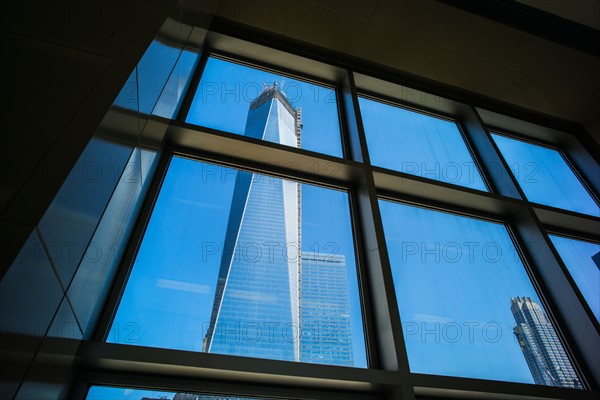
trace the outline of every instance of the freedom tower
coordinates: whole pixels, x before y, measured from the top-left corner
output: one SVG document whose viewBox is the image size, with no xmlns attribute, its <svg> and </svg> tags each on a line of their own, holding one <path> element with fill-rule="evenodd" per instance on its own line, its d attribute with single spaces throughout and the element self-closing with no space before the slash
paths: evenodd
<svg viewBox="0 0 600 400">
<path fill-rule="evenodd" d="M 238 173 L 234 189 L 210 323 L 204 338 L 203 351 L 215 353 L 293 361 L 299 361 L 300 293 L 301 192 L 300 183 L 256 174 Z M 272 87 L 265 85 L 264 90 L 250 105 L 245 128 L 246 136 L 300 148 L 301 110 L 294 107 L 275 81 Z"/>
</svg>

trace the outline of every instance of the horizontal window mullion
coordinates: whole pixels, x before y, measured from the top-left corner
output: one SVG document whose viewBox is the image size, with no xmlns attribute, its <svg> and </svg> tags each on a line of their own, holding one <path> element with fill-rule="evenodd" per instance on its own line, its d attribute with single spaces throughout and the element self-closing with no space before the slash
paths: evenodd
<svg viewBox="0 0 600 400">
<path fill-rule="evenodd" d="M 579 235 L 597 240 L 600 240 L 600 233 L 599 229 L 600 223 L 600 218 L 595 217 L 540 205 L 534 204 L 533 209 L 537 217 L 543 225 L 550 227 L 554 230 L 560 230 L 569 232 L 573 234 Z"/>
<path fill-rule="evenodd" d="M 475 190 L 435 181 L 399 172 L 374 167 L 373 171 L 375 183 L 379 196 L 383 198 L 418 204 L 428 205 L 432 207 L 454 212 L 482 217 L 499 221 L 507 220 L 520 211 L 527 203 L 499 195 Z"/>
<path fill-rule="evenodd" d="M 395 388 L 399 383 L 399 374 L 394 371 L 370 370 L 348 367 L 318 364 L 309 364 L 275 360 L 250 358 L 227 355 L 114 344 L 88 341 L 82 343 L 78 354 L 82 357 L 81 371 L 96 371 L 100 368 L 121 377 L 125 375 L 138 376 L 160 375 L 166 382 L 184 377 L 195 380 L 200 379 L 240 382 L 251 382 L 256 384 L 290 386 L 298 385 L 304 388 L 349 391 L 365 393 Z M 90 380 L 92 384 L 110 384 L 115 382 L 107 378 Z M 164 389 L 168 389 L 167 385 L 160 385 Z M 129 378 L 124 382 L 132 382 Z"/>
<path fill-rule="evenodd" d="M 347 188 L 355 184 L 364 173 L 363 167 L 360 163 L 308 151 L 262 141 L 213 129 L 186 124 L 175 124 L 170 126 L 167 135 L 167 139 L 174 150 L 178 154 L 264 173 L 318 183 L 322 183 L 341 188 Z"/>
</svg>

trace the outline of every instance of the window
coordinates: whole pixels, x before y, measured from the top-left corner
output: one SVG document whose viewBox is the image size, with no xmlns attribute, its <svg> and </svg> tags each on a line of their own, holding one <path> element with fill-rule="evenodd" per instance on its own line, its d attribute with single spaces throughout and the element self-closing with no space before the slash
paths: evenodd
<svg viewBox="0 0 600 400">
<path fill-rule="evenodd" d="M 244 397 L 209 394 L 195 394 L 184 392 L 170 392 L 151 390 L 147 390 L 127 388 L 92 386 L 87 395 L 86 400 L 235 400 L 260 400 L 260 398 L 252 397 Z"/>
<path fill-rule="evenodd" d="M 366 367 L 366 359 L 348 197 L 348 193 L 260 174 L 228 168 L 173 156 L 108 337 L 109 342 L 174 349 L 313 363 Z"/>
<path fill-rule="evenodd" d="M 504 225 L 381 200 L 380 205 L 389 252 L 396 294 L 406 342 L 411 372 L 499 380 L 576 388 L 581 388 L 580 380 L 574 370 L 551 323 L 546 314 Z"/>
<path fill-rule="evenodd" d="M 549 235 L 552 242 L 566 266 L 569 272 L 593 313 L 596 320 L 600 321 L 600 245 L 593 243 L 574 239 L 556 235 Z"/>
<path fill-rule="evenodd" d="M 515 178 L 529 200 L 537 203 L 599 217 L 600 213 L 598 206 L 589 193 L 578 179 L 565 160 L 557 150 L 515 139 L 499 134 L 492 134 L 493 139 L 499 148 Z"/>
<path fill-rule="evenodd" d="M 186 118 L 186 122 L 198 125 L 290 146 L 301 148 L 339 157 L 343 157 L 335 89 L 315 84 L 221 59 L 213 56 L 209 58 L 203 71 L 202 76 Z M 277 138 L 261 129 L 261 120 L 268 112 L 272 119 L 279 116 L 279 121 L 290 125 L 302 132 L 298 142 L 295 137 L 289 138 Z M 280 99 L 277 110 L 270 111 L 270 102 L 264 102 L 268 97 L 268 90 L 275 90 Z"/>
<path fill-rule="evenodd" d="M 540 398 L 586 398 L 597 381 L 597 319 L 591 318 L 598 292 L 586 289 L 597 252 L 585 242 L 566 245 L 558 234 L 550 237 L 573 279 L 567 278 L 545 232 L 563 231 L 596 241 L 597 233 L 590 232 L 598 210 L 590 186 L 568 164 L 575 153 L 550 135 L 522 133 L 553 145 L 551 149 L 486 131 L 515 131 L 511 117 L 488 115 L 474 105 L 419 92 L 388 81 L 351 71 L 327 55 L 314 60 L 210 31 L 204 47 L 169 58 L 162 46 L 154 44 L 136 78 L 157 79 L 145 92 L 162 93 L 156 102 L 139 99 L 140 110 L 154 110 L 145 126 L 145 142 L 157 153 L 156 173 L 139 165 L 150 187 L 110 295 L 93 340 L 83 347 L 93 360 L 84 366 L 82 399 L 227 399 L 234 398 L 379 399 L 398 392 L 402 398 L 452 397 L 501 398 L 522 394 Z M 165 58 L 173 64 L 170 75 L 163 66 L 152 71 L 153 60 Z M 90 279 L 75 287 L 80 298 L 96 283 Z M 537 187 L 530 181 L 530 162 L 536 163 Z M 587 178 L 594 173 L 574 162 Z M 164 118 L 176 119 L 167 128 Z"/>
<path fill-rule="evenodd" d="M 460 132 L 458 125 L 452 121 L 435 117 L 361 97 L 359 101 L 371 160 L 374 165 L 410 174 L 480 190 L 487 191 L 486 186 Z"/>
</svg>

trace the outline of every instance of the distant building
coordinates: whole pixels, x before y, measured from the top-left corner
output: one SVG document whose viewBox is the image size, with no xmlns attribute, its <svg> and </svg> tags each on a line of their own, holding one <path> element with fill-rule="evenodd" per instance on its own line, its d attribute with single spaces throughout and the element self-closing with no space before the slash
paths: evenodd
<svg viewBox="0 0 600 400">
<path fill-rule="evenodd" d="M 210 400 L 205 396 L 197 395 L 195 394 L 177 393 L 173 398 L 173 400 L 198 400 L 203 399 Z"/>
<path fill-rule="evenodd" d="M 316 253 L 302 253 L 302 259 L 300 279 L 300 361 L 304 362 L 335 365 L 354 366 L 354 361 L 347 276 L 345 256 Z"/>
<path fill-rule="evenodd" d="M 513 329 L 530 370 L 535 383 L 543 385 L 573 388 L 582 388 L 580 381 L 552 325 L 538 304 L 529 297 L 517 297 L 511 299 L 511 310 L 517 324 Z"/>
<path fill-rule="evenodd" d="M 262 400 L 264 399 L 259 399 L 247 397 L 233 397 L 229 396 L 211 395 L 190 394 L 184 393 L 177 393 L 172 400 Z M 153 400 L 155 399 L 150 399 Z"/>
</svg>

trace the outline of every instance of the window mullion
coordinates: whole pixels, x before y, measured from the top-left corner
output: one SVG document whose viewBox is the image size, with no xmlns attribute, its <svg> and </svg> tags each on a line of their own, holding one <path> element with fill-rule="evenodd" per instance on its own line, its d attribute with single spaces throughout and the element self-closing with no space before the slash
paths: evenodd
<svg viewBox="0 0 600 400">
<path fill-rule="evenodd" d="M 354 160 L 362 163 L 364 174 L 356 186 L 356 209 L 361 235 L 364 241 L 367 283 L 369 287 L 371 310 L 366 310 L 367 314 L 373 313 L 366 318 L 373 321 L 375 329 L 376 350 L 380 367 L 387 370 L 399 371 L 398 388 L 390 394 L 391 398 L 406 399 L 414 399 L 414 393 L 410 379 L 410 370 L 392 278 L 391 271 L 379 208 L 372 168 L 370 164 L 365 136 L 359 109 L 358 98 L 352 72 L 349 70 L 345 78 L 342 96 L 346 113 L 348 131 L 350 138 L 351 155 Z"/>
<path fill-rule="evenodd" d="M 481 167 L 485 172 L 486 177 L 493 185 L 495 190 L 501 195 L 517 199 L 526 199 L 509 170 L 508 166 L 501 156 L 494 143 L 491 137 L 484 127 L 482 120 L 474 107 L 464 105 L 459 112 L 459 118 L 461 122 L 468 140 L 474 148 L 476 154 L 481 160 Z"/>
</svg>

